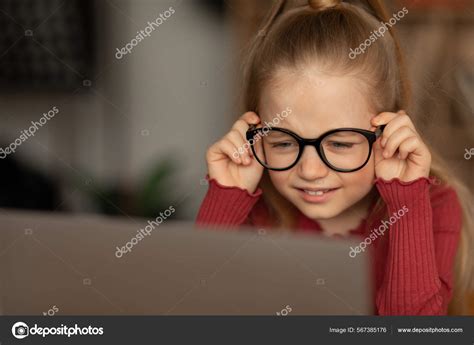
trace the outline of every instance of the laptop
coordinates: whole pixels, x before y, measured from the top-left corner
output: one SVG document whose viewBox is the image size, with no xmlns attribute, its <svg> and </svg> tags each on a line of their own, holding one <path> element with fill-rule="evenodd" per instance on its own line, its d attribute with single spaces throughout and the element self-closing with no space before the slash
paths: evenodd
<svg viewBox="0 0 474 345">
<path fill-rule="evenodd" d="M 268 229 L 197 229 L 193 223 L 169 220 L 158 224 L 148 220 L 51 213 L 34 213 L 4 209 L 0 214 L 0 312 L 4 315 L 279 315 L 364 315 L 372 313 L 369 261 L 364 254 L 351 258 L 348 251 L 361 239 L 333 239 L 313 234 L 275 233 Z"/>
</svg>

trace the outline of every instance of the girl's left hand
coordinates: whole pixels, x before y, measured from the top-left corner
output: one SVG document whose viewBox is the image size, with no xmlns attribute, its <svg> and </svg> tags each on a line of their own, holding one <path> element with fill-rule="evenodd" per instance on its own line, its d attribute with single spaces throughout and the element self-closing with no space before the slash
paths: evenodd
<svg viewBox="0 0 474 345">
<path fill-rule="evenodd" d="M 383 112 L 372 118 L 371 123 L 374 126 L 373 131 L 378 126 L 386 124 L 383 133 L 374 144 L 375 168 L 375 173 L 376 177 L 386 180 L 397 178 L 404 182 L 409 182 L 417 179 L 421 177 L 429 177 L 431 161 L 431 155 L 429 150 L 421 139 L 414 126 L 409 116 L 402 110 L 396 113 L 388 112 Z"/>
</svg>

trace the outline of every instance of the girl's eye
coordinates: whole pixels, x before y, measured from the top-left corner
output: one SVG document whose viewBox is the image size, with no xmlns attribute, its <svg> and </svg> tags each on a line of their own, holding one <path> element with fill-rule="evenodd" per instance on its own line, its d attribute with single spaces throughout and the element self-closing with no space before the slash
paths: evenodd
<svg viewBox="0 0 474 345">
<path fill-rule="evenodd" d="M 353 143 L 337 142 L 331 142 L 329 143 L 332 148 L 339 149 L 349 149 L 353 147 L 354 145 Z"/>
<path fill-rule="evenodd" d="M 273 143 L 272 142 L 271 147 L 276 148 L 290 148 L 295 145 L 294 144 L 293 142 L 276 142 L 278 143 Z"/>
</svg>

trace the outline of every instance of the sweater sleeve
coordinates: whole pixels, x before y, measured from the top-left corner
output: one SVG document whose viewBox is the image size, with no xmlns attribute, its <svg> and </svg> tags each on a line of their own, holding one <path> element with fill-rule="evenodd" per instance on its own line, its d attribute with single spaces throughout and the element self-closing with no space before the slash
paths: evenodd
<svg viewBox="0 0 474 345">
<path fill-rule="evenodd" d="M 433 181 L 424 177 L 410 182 L 403 182 L 397 179 L 387 181 L 380 179 L 376 179 L 376 186 L 387 206 L 388 218 L 398 213 L 397 221 L 391 223 L 388 233 L 389 239 L 387 258 L 384 276 L 380 287 L 376 292 L 376 307 L 379 315 L 446 315 L 448 305 L 452 296 L 453 282 L 452 275 L 454 260 L 457 250 L 462 220 L 462 211 L 454 189 L 445 188 L 434 198 L 430 198 L 430 185 Z"/>
<path fill-rule="evenodd" d="M 253 194 L 243 188 L 224 186 L 220 184 L 214 179 L 209 179 L 209 176 L 205 176 L 209 183 L 209 187 L 206 195 L 200 207 L 196 220 L 196 225 L 203 226 L 217 225 L 221 227 L 232 227 L 247 224 L 251 224 L 249 221 L 249 214 L 254 206 L 260 198 L 262 191 L 259 187 Z"/>
</svg>

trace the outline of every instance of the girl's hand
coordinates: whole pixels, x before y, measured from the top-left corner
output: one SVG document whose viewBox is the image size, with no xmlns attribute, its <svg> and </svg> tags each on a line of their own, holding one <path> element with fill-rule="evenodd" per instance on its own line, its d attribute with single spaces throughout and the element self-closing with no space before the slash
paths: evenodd
<svg viewBox="0 0 474 345">
<path fill-rule="evenodd" d="M 429 177 L 431 161 L 431 155 L 427 146 L 423 143 L 410 118 L 402 109 L 396 113 L 386 112 L 381 113 L 371 119 L 371 124 L 375 127 L 386 124 L 383 134 L 377 140 L 374 144 L 375 168 L 375 176 L 387 180 L 398 178 L 402 181 L 407 182 L 415 180 L 421 177 Z"/>
<path fill-rule="evenodd" d="M 214 178 L 221 184 L 227 186 L 232 186 L 245 189 L 252 193 L 256 190 L 258 184 L 262 176 L 264 168 L 254 158 L 249 144 L 246 139 L 246 132 L 251 124 L 256 125 L 260 123 L 260 119 L 256 113 L 252 112 L 247 112 L 238 119 L 233 125 L 231 130 L 221 139 L 210 147 L 207 152 L 206 156 L 209 178 Z"/>
</svg>

